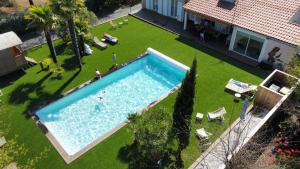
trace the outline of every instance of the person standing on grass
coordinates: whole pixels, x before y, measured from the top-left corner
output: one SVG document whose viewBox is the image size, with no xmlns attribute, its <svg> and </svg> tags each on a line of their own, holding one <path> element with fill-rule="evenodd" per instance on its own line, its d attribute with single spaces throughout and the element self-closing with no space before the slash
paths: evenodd
<svg viewBox="0 0 300 169">
<path fill-rule="evenodd" d="M 96 79 L 100 79 L 101 78 L 101 74 L 98 68 L 96 70 Z"/>
<path fill-rule="evenodd" d="M 116 67 L 117 64 L 117 56 L 115 52 L 113 52 L 113 62 Z"/>
</svg>

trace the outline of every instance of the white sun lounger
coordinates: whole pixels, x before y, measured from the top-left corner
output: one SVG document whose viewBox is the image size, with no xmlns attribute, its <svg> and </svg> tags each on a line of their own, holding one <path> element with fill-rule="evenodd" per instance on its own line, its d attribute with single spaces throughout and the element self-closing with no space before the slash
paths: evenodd
<svg viewBox="0 0 300 169">
<path fill-rule="evenodd" d="M 107 47 L 107 44 L 106 44 L 102 42 L 96 37 L 94 37 L 93 40 L 96 45 L 101 48 L 104 49 Z"/>
<path fill-rule="evenodd" d="M 240 94 L 256 90 L 257 88 L 257 86 L 242 82 L 232 79 L 230 79 L 225 87 L 227 89 L 235 92 L 236 93 L 240 93 Z"/>
<path fill-rule="evenodd" d="M 196 130 L 196 135 L 201 139 L 206 139 L 208 138 L 213 134 L 206 131 L 205 130 L 204 128 L 201 128 Z"/>
<path fill-rule="evenodd" d="M 224 114 L 226 114 L 226 111 L 224 107 L 223 107 L 221 108 L 220 108 L 212 112 L 208 112 L 208 120 L 210 121 L 219 119 L 220 120 L 224 120 Z"/>
<path fill-rule="evenodd" d="M 0 147 L 1 147 L 6 144 L 6 140 L 5 137 L 1 137 L 0 140 Z"/>
</svg>

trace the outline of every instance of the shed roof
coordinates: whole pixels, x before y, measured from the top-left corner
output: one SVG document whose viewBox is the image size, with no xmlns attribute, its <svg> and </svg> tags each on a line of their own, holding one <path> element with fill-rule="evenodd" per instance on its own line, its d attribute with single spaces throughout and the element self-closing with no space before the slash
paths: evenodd
<svg viewBox="0 0 300 169">
<path fill-rule="evenodd" d="M 201 15 L 209 17 L 253 31 L 261 34 L 281 40 L 295 45 L 299 45 L 300 41 L 300 25 L 293 23 L 292 19 L 297 12 L 300 8 L 300 0 L 240 0 L 232 5 L 224 3 L 218 0 L 191 0 L 186 3 L 184 7 L 187 11 Z"/>
<path fill-rule="evenodd" d="M 0 50 L 2 50 L 15 46 L 22 44 L 22 42 L 20 38 L 12 31 L 8 32 L 5 33 L 1 34 L 0 35 Z"/>
</svg>

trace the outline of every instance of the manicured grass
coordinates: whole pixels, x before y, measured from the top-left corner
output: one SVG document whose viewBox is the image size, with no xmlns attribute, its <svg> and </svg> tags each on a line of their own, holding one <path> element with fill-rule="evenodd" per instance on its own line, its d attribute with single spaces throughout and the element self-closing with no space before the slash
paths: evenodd
<svg viewBox="0 0 300 169">
<path fill-rule="evenodd" d="M 118 64 L 123 63 L 146 51 L 149 46 L 189 66 L 192 62 L 193 57 L 197 57 L 198 61 L 198 72 L 194 112 L 193 119 L 197 111 L 205 113 L 223 106 L 227 109 L 226 120 L 223 124 L 212 122 L 208 122 L 205 117 L 202 124 L 196 123 L 194 118 L 192 124 L 192 132 L 189 146 L 183 152 L 184 164 L 186 168 L 200 156 L 198 141 L 194 134 L 196 128 L 204 127 L 213 134 L 212 141 L 218 137 L 225 129 L 230 120 L 238 117 L 241 104 L 236 105 L 233 101 L 233 96 L 223 90 L 229 78 L 233 78 L 243 81 L 255 84 L 259 84 L 266 75 L 263 71 L 240 63 L 213 51 L 201 47 L 197 44 L 131 17 L 129 17 L 129 24 L 115 30 L 110 30 L 110 24 L 101 25 L 93 29 L 93 34 L 101 38 L 104 32 L 108 32 L 119 38 L 120 44 L 113 46 L 109 45 L 107 49 L 102 51 L 95 48 L 93 55 L 83 57 L 84 66 L 80 72 L 76 67 L 76 61 L 72 55 L 68 54 L 60 54 L 58 58 L 60 63 L 66 69 L 62 79 L 58 79 L 44 71 L 40 71 L 40 66 L 35 66 L 27 70 L 25 75 L 15 74 L 4 77 L 0 79 L 0 87 L 5 95 L 1 98 L 4 102 L 3 111 L 0 115 L 1 119 L 10 126 L 11 130 L 7 138 L 11 138 L 18 134 L 17 141 L 21 144 L 25 144 L 30 150 L 28 157 L 29 158 L 39 153 L 46 147 L 50 147 L 50 151 L 47 158 L 40 161 L 38 168 L 48 169 L 59 168 L 76 168 L 81 169 L 85 168 L 120 169 L 128 167 L 128 163 L 122 157 L 119 150 L 127 144 L 131 144 L 132 140 L 132 134 L 127 126 L 121 129 L 113 135 L 73 162 L 69 165 L 66 165 L 60 156 L 52 146 L 42 132 L 26 114 L 29 110 L 34 110 L 50 100 L 56 99 L 64 92 L 94 77 L 95 73 L 95 68 L 99 68 L 101 72 L 107 71 L 112 65 L 112 53 L 116 52 L 118 56 Z M 27 55 L 34 58 L 39 61 L 49 56 L 48 46 L 44 45 L 41 47 L 28 51 Z M 176 96 L 176 92 L 155 106 L 158 107 L 166 107 L 172 114 L 172 108 Z M 61 47 L 60 51 L 65 48 Z"/>
</svg>

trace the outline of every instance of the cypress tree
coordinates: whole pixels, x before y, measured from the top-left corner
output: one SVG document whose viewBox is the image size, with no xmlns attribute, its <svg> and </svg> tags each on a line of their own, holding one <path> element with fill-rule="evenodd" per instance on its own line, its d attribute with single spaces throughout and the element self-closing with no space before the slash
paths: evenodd
<svg viewBox="0 0 300 169">
<path fill-rule="evenodd" d="M 191 118 L 193 110 L 195 92 L 196 76 L 197 66 L 197 62 L 196 58 L 194 58 L 191 69 L 187 72 L 184 81 L 183 79 L 182 85 L 177 96 L 176 101 L 174 105 L 173 120 L 173 130 L 177 137 L 179 141 L 179 152 L 189 144 L 189 140 L 191 125 Z"/>
</svg>

